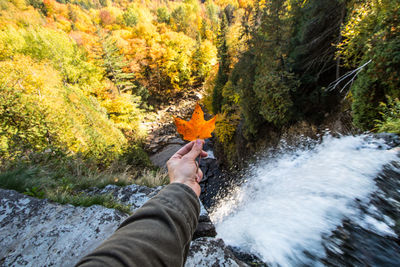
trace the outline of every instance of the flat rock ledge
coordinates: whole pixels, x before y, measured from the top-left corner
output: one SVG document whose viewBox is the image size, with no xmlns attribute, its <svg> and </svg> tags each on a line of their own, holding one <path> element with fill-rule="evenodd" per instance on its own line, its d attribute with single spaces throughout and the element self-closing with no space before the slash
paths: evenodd
<svg viewBox="0 0 400 267">
<path fill-rule="evenodd" d="M 0 189 L 0 266 L 72 266 L 82 257 L 100 245 L 102 241 L 109 237 L 128 216 L 120 211 L 96 205 L 87 208 L 83 207 L 75 207 L 71 205 L 62 205 L 24 195 L 12 190 Z M 211 237 L 200 237 L 192 241 L 186 266 L 245 266 L 226 247 L 222 240 Z M 161 188 L 153 189 L 141 186 L 131 185 L 126 187 L 109 186 L 99 191 L 113 194 L 124 203 L 131 204 L 133 210 L 143 205 L 145 201 L 157 193 Z M 203 207 L 200 221 L 206 221 L 209 225 L 208 217 Z"/>
<path fill-rule="evenodd" d="M 86 191 L 86 193 L 90 195 L 97 194 L 112 194 L 116 200 L 123 204 L 131 206 L 130 210 L 133 211 L 140 207 L 148 200 L 157 194 L 163 187 L 161 186 L 153 188 L 149 188 L 145 186 L 141 186 L 133 184 L 124 187 L 120 187 L 113 185 L 108 185 L 103 189 L 93 188 Z M 215 227 L 212 223 L 208 215 L 208 213 L 200 201 L 200 210 L 199 223 L 197 228 L 194 234 L 194 239 L 201 237 L 215 237 L 217 233 L 216 232 Z"/>
</svg>

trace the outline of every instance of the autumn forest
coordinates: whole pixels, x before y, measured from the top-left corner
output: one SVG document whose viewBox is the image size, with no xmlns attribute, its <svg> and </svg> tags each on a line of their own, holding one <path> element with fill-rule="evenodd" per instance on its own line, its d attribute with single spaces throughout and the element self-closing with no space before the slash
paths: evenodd
<svg viewBox="0 0 400 267">
<path fill-rule="evenodd" d="M 218 115 L 213 138 L 226 165 L 233 164 L 238 160 L 237 144 L 255 144 L 268 132 L 277 132 L 300 121 L 307 121 L 317 125 L 332 114 L 349 114 L 352 125 L 358 131 L 391 132 L 400 134 L 400 6 L 397 0 L 205 0 L 166 1 L 162 0 L 0 0 L 0 187 L 13 189 L 30 195 L 63 203 L 86 205 L 96 203 L 123 209 L 107 197 L 96 199 L 81 196 L 78 191 L 93 186 L 101 187 L 111 183 L 121 185 L 138 182 L 145 176 L 157 177 L 159 184 L 166 179 L 151 163 L 144 145 L 148 132 L 145 126 L 160 107 L 178 102 L 182 96 L 195 92 L 202 94 L 199 102 L 209 115 Z"/>
</svg>

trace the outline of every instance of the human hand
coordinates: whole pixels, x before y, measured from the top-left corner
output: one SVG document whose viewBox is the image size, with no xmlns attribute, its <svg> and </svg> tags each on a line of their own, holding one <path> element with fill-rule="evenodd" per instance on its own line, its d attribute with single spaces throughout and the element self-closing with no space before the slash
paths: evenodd
<svg viewBox="0 0 400 267">
<path fill-rule="evenodd" d="M 196 161 L 197 156 L 203 157 L 207 157 L 207 153 L 202 149 L 205 140 L 198 139 L 187 144 L 179 150 L 168 160 L 167 165 L 170 183 L 182 183 L 188 185 L 195 192 L 197 196 L 200 196 L 201 190 L 199 183 L 203 176 L 203 174 Z"/>
</svg>

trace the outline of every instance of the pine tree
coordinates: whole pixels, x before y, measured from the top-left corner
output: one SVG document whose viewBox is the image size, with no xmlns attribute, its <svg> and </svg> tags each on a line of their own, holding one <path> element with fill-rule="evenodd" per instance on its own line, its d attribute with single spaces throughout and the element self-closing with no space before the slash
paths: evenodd
<svg viewBox="0 0 400 267">
<path fill-rule="evenodd" d="M 132 94 L 136 88 L 134 81 L 135 77 L 134 73 L 124 71 L 128 66 L 128 65 L 116 44 L 116 41 L 112 38 L 111 34 L 107 34 L 105 37 L 101 37 L 101 42 L 102 50 L 101 54 L 102 66 L 105 69 L 106 77 L 114 83 L 119 93 L 130 91 Z"/>
<path fill-rule="evenodd" d="M 295 104 L 297 112 L 308 118 L 320 119 L 318 114 L 324 114 L 337 106 L 336 98 L 333 94 L 329 95 L 322 87 L 326 87 L 341 75 L 341 71 L 340 67 L 341 63 L 339 57 L 335 58 L 336 49 L 335 44 L 339 43 L 342 38 L 340 34 L 341 26 L 345 16 L 345 1 L 339 0 L 311 0 L 304 3 L 299 3 L 292 6 L 292 19 L 293 27 L 289 52 L 290 64 L 293 72 L 297 74 L 301 83 L 298 89 L 293 96 L 296 100 Z"/>
<path fill-rule="evenodd" d="M 221 22 L 220 29 L 217 39 L 218 43 L 218 51 L 219 67 L 217 76 L 215 86 L 213 90 L 212 102 L 213 112 L 216 113 L 220 112 L 221 110 L 223 98 L 222 94 L 222 90 L 224 86 L 228 80 L 229 76 L 229 72 L 230 60 L 228 52 L 228 47 L 226 37 L 227 32 L 228 28 L 228 21 L 225 12 L 222 13 L 222 18 Z"/>
<path fill-rule="evenodd" d="M 291 91 L 295 91 L 297 84 L 294 75 L 287 70 L 286 56 L 288 47 L 288 42 L 290 35 L 290 25 L 288 22 L 286 1 L 282 0 L 272 0 L 265 3 L 259 28 L 255 32 L 253 36 L 253 47 L 256 58 L 256 62 L 255 79 L 253 87 L 256 96 L 260 101 L 260 108 L 259 113 L 263 116 L 265 120 L 277 126 L 281 126 L 291 120 L 291 110 L 293 103 L 291 97 Z"/>
</svg>

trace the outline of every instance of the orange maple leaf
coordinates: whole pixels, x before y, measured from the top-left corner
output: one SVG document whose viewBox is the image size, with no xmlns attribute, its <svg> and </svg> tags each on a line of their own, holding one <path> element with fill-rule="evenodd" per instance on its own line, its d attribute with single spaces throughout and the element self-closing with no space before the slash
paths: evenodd
<svg viewBox="0 0 400 267">
<path fill-rule="evenodd" d="M 198 139 L 205 139 L 211 137 L 211 133 L 214 131 L 215 127 L 216 115 L 211 119 L 207 121 L 204 120 L 204 113 L 201 108 L 197 102 L 195 109 L 193 113 L 190 121 L 186 121 L 179 118 L 174 119 L 177 129 L 178 133 L 182 134 L 184 140 L 191 141 Z"/>
</svg>

